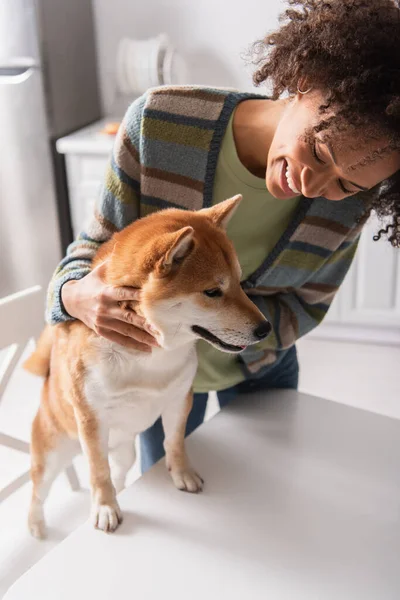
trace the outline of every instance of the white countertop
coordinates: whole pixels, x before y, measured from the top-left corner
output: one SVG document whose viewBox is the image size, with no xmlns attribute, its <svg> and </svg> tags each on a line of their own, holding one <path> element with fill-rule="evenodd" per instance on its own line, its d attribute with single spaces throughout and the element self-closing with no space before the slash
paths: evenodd
<svg viewBox="0 0 400 600">
<path fill-rule="evenodd" d="M 111 536 L 95 530 L 88 524 L 81 527 L 17 581 L 6 595 L 4 600 L 89 600 L 161 600 L 222 600 L 397 600 L 400 596 L 400 422 L 346 406 L 292 391 L 277 391 L 241 398 L 195 432 L 188 440 L 188 451 L 194 465 L 205 480 L 205 491 L 197 496 L 178 492 L 173 486 L 162 462 L 120 495 L 120 500 L 125 519 L 118 531 Z"/>
<path fill-rule="evenodd" d="M 115 136 L 101 132 L 106 124 L 112 122 L 120 122 L 121 119 L 109 117 L 96 122 L 64 137 L 58 139 L 56 143 L 57 151 L 62 154 L 109 154 L 113 146 Z"/>
</svg>

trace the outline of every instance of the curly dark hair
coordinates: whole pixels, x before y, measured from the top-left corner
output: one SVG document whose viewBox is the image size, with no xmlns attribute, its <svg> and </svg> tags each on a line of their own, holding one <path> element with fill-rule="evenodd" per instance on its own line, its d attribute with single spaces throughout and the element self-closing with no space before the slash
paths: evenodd
<svg viewBox="0 0 400 600">
<path fill-rule="evenodd" d="M 385 137 L 388 141 L 387 147 L 364 159 L 365 163 L 373 162 L 387 152 L 400 149 L 400 2 L 396 0 L 288 0 L 289 8 L 280 16 L 280 28 L 253 45 L 250 51 L 251 61 L 258 66 L 252 78 L 256 86 L 266 82 L 272 85 L 272 98 L 277 99 L 285 92 L 295 94 L 301 81 L 306 82 L 306 86 L 322 90 L 327 101 L 318 108 L 322 119 L 313 129 L 314 133 L 323 132 L 327 137 L 344 130 L 357 130 L 357 139 L 378 139 Z M 373 239 L 380 239 L 383 232 L 394 247 L 400 247 L 400 171 L 363 195 L 368 212 L 374 211 L 386 224 Z M 335 117 L 326 117 L 328 109 L 334 109 Z"/>
</svg>

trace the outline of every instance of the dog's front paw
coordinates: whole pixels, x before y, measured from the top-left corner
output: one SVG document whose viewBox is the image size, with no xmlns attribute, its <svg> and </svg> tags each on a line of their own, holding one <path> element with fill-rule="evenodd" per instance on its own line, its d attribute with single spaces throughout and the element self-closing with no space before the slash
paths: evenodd
<svg viewBox="0 0 400 600">
<path fill-rule="evenodd" d="M 34 499 L 31 505 L 28 518 L 28 525 L 31 535 L 37 539 L 46 539 L 46 525 L 45 523 L 42 505 L 41 503 Z"/>
<path fill-rule="evenodd" d="M 193 469 L 189 468 L 185 470 L 175 470 L 171 469 L 170 472 L 173 481 L 176 487 L 180 490 L 195 493 L 202 492 L 204 481 Z"/>
<path fill-rule="evenodd" d="M 95 527 L 105 532 L 110 533 L 116 530 L 119 525 L 122 521 L 122 515 L 121 511 L 117 502 L 116 501 L 110 505 L 108 504 L 94 505 L 92 509 L 92 521 Z"/>
<path fill-rule="evenodd" d="M 37 520 L 29 519 L 29 523 L 28 524 L 31 535 L 37 539 L 41 540 L 45 539 L 47 534 L 45 522 L 42 518 L 42 520 Z"/>
</svg>

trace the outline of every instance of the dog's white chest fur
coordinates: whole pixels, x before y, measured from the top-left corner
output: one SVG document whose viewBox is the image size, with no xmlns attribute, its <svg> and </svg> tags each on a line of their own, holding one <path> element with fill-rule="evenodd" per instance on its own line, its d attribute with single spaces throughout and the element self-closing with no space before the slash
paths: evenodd
<svg viewBox="0 0 400 600">
<path fill-rule="evenodd" d="M 166 404 L 178 397 L 184 398 L 190 389 L 197 367 L 197 359 L 194 343 L 168 351 L 154 348 L 151 355 L 126 350 L 120 346 L 101 340 L 99 344 L 98 363 L 92 367 L 87 375 L 85 385 L 86 397 L 101 419 L 106 419 L 109 427 L 139 433 L 150 427 L 162 413 Z"/>
</svg>

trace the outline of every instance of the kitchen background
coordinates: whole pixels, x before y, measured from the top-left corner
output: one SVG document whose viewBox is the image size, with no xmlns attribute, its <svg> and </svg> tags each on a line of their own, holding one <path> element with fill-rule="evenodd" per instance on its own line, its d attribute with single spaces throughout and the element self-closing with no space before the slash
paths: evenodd
<svg viewBox="0 0 400 600">
<path fill-rule="evenodd" d="M 220 0 L 146 0 L 0 0 L 0 298 L 38 284 L 44 288 L 70 237 L 79 231 L 97 195 L 113 139 L 113 127 L 135 95 L 130 89 L 143 86 L 157 75 L 173 83 L 190 83 L 252 90 L 251 69 L 241 57 L 250 44 L 275 26 L 283 4 L 278 0 L 249 0 L 245 2 Z M 371 242 L 376 223 L 372 222 L 365 228 L 356 261 L 324 325 L 299 343 L 301 369 L 300 390 L 400 419 L 400 380 L 397 371 L 400 360 L 400 255 L 385 242 Z M 48 510 L 54 533 L 47 542 L 40 544 L 27 536 L 25 525 L 29 486 L 25 484 L 6 498 L 0 495 L 0 595 L 27 568 L 86 518 L 87 493 L 72 491 L 61 477 L 50 496 Z M 17 369 L 0 404 L 0 489 L 8 487 L 27 470 L 28 456 L 2 443 L 7 436 L 27 442 L 30 424 L 38 402 L 40 382 Z M 134 73 L 133 65 L 140 48 L 134 42 L 148 40 L 147 55 L 141 44 L 141 66 L 159 49 L 165 63 L 157 62 L 162 73 L 139 69 Z M 77 460 L 75 466 L 83 486 L 87 478 L 83 461 Z M 216 411 L 214 400 L 210 400 L 209 417 Z M 7 354 L 0 354 L 0 371 Z"/>
</svg>

